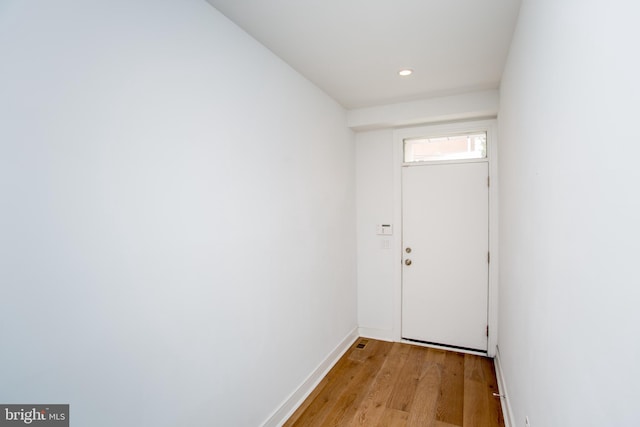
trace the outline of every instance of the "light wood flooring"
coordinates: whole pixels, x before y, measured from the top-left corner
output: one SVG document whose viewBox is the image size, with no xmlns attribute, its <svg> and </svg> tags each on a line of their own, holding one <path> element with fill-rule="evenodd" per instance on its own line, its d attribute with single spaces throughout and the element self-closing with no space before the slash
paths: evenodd
<svg viewBox="0 0 640 427">
<path fill-rule="evenodd" d="M 477 427 L 499 427 L 504 425 L 499 398 L 491 395 L 498 392 L 494 367 L 492 359 L 471 355 L 399 343 L 391 343 L 369 339 L 359 338 L 338 362 L 287 422 L 283 426 L 364 426 Z"/>
</svg>

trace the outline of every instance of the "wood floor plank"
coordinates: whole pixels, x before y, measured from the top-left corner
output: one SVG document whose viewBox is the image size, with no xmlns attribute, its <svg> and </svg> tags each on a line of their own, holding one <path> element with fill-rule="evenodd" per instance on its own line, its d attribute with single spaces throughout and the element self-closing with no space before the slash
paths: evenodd
<svg viewBox="0 0 640 427">
<path fill-rule="evenodd" d="M 457 427 L 459 426 L 455 425 L 440 421 L 436 420 L 433 425 L 433 427 Z"/>
<path fill-rule="evenodd" d="M 402 411 L 389 408 L 384 408 L 380 421 L 376 424 L 372 424 L 372 426 L 381 427 L 406 427 L 409 413 Z"/>
<path fill-rule="evenodd" d="M 427 351 L 427 359 L 432 362 L 441 364 L 442 365 L 444 364 L 446 357 L 447 354 L 451 352 L 434 348 L 425 348 Z"/>
<path fill-rule="evenodd" d="M 492 368 L 492 361 L 486 358 L 469 355 L 465 355 L 464 405 L 464 425 L 485 426 L 504 425 L 501 411 L 496 411 L 495 404 L 500 404 L 499 399 L 495 398 L 492 394 L 497 388 L 497 383 L 495 377 L 495 372 Z"/>
<path fill-rule="evenodd" d="M 380 372 L 372 385 L 367 392 L 365 398 L 357 410 L 352 419 L 351 425 L 356 426 L 371 426 L 376 425 L 382 420 L 386 410 L 386 404 L 389 399 L 391 392 L 408 357 L 410 346 L 397 343 L 394 343 L 387 360 L 382 367 Z"/>
<path fill-rule="evenodd" d="M 464 355 L 460 353 L 448 352 L 443 363 L 442 382 L 435 412 L 435 419 L 447 423 L 458 426 L 463 426 L 464 376 Z"/>
<path fill-rule="evenodd" d="M 480 357 L 468 354 L 464 354 L 464 378 L 470 380 L 481 382 L 485 382 L 484 374 L 484 370 L 482 365 L 482 361 Z"/>
<path fill-rule="evenodd" d="M 486 427 L 491 426 L 488 403 L 488 398 L 485 385 L 481 382 L 468 379 L 464 379 L 464 403 L 463 426 Z"/>
<path fill-rule="evenodd" d="M 353 388 L 350 393 L 344 394 L 341 400 L 336 403 L 332 416 L 328 417 L 324 425 L 349 425 L 355 414 L 362 404 L 368 393 L 374 385 L 376 379 L 380 373 L 384 364 L 389 360 L 389 354 L 393 348 L 393 343 L 387 342 L 377 342 L 377 344 L 375 352 L 371 352 L 364 362 L 359 378 L 354 379 Z"/>
<path fill-rule="evenodd" d="M 491 359 L 400 343 L 391 343 L 369 339 L 364 348 L 358 348 L 359 340 L 351 347 L 329 372 L 325 378 L 284 425 L 309 427 L 322 426 L 350 427 L 355 426 L 418 427 L 504 427 L 499 399 L 491 396 L 497 389 L 495 373 Z"/>
<path fill-rule="evenodd" d="M 387 407 L 403 411 L 409 411 L 415 398 L 415 392 L 423 372 L 424 358 L 426 349 L 412 345 L 409 352 L 408 358 L 400 374 L 400 377 L 392 391 Z"/>
<path fill-rule="evenodd" d="M 439 395 L 442 379 L 442 366 L 436 363 L 425 362 L 425 370 L 422 374 L 416 388 L 414 400 L 409 413 L 409 417 L 407 425 L 413 427 L 430 427 L 435 423 L 436 405 Z"/>
</svg>

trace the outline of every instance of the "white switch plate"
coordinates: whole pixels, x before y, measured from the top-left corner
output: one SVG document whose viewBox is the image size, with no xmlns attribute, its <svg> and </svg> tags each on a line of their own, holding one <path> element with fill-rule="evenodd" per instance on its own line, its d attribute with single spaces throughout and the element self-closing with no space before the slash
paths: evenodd
<svg viewBox="0 0 640 427">
<path fill-rule="evenodd" d="M 392 235 L 393 233 L 391 224 L 378 224 L 377 227 L 377 234 L 380 235 Z"/>
</svg>

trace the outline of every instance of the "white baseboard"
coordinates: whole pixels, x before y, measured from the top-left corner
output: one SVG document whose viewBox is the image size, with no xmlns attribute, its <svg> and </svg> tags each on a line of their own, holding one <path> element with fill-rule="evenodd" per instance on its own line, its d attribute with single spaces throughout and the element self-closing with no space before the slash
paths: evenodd
<svg viewBox="0 0 640 427">
<path fill-rule="evenodd" d="M 393 331 L 389 330 L 385 330 L 372 328 L 365 328 L 361 327 L 357 329 L 360 337 L 375 339 L 383 341 L 394 342 L 395 340 L 393 336 Z"/>
<path fill-rule="evenodd" d="M 287 420 L 312 392 L 329 371 L 355 341 L 358 337 L 358 328 L 354 328 L 305 380 L 274 412 L 262 425 L 262 427 L 276 427 L 281 426 Z"/>
<path fill-rule="evenodd" d="M 500 360 L 500 355 L 499 348 L 496 348 L 496 354 L 494 360 L 495 365 L 498 384 L 499 392 L 501 396 L 501 405 L 503 413 L 504 423 L 505 421 L 505 427 L 515 427 L 516 425 L 513 419 L 513 413 L 511 409 L 510 401 L 509 396 L 506 385 L 505 379 Z"/>
</svg>

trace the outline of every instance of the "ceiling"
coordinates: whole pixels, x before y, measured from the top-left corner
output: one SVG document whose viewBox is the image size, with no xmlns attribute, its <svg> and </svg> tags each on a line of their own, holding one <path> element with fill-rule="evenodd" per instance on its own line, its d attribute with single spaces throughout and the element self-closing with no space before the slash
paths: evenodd
<svg viewBox="0 0 640 427">
<path fill-rule="evenodd" d="M 212 5 L 294 68 L 347 108 L 365 107 L 494 88 L 498 87 L 520 5 L 520 0 L 206 0 Z M 397 76 L 401 68 L 411 68 L 415 72 L 409 77 Z"/>
</svg>

